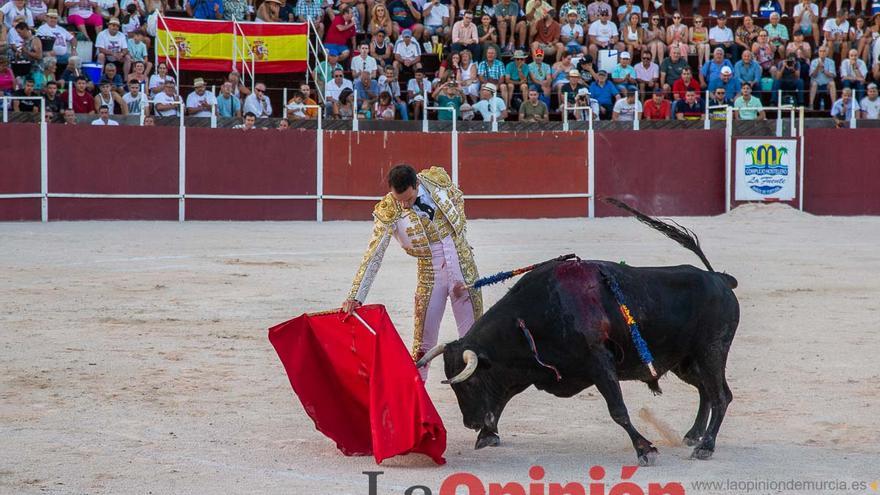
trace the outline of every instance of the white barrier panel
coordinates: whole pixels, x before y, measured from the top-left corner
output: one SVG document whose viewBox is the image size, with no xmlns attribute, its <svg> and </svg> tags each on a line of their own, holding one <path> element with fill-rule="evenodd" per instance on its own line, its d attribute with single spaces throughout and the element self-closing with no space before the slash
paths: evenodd
<svg viewBox="0 0 880 495">
<path fill-rule="evenodd" d="M 594 131 L 593 127 L 594 111 L 590 105 L 581 107 L 577 106 L 569 107 L 567 94 L 563 106 L 563 131 L 569 131 L 568 114 L 569 110 L 576 111 L 585 111 L 587 115 L 588 125 L 587 137 L 588 141 L 587 157 L 588 179 L 587 187 L 588 191 L 584 197 L 588 198 L 588 207 L 587 218 L 595 218 L 595 166 L 594 143 Z"/>
<path fill-rule="evenodd" d="M 436 106 L 430 107 L 425 105 L 423 113 L 423 132 L 429 132 L 429 128 L 427 116 L 428 110 L 443 111 L 448 111 L 452 112 L 451 149 L 451 159 L 452 179 L 453 183 L 458 184 L 459 172 L 458 147 L 458 134 L 457 125 L 458 113 L 455 108 L 441 107 Z"/>
<path fill-rule="evenodd" d="M 797 108 L 787 105 L 774 107 L 763 107 L 762 111 L 775 110 L 778 114 L 775 137 L 751 137 L 733 140 L 733 115 L 740 111 L 757 111 L 753 109 L 739 109 L 728 106 L 726 112 L 725 145 L 725 210 L 730 211 L 733 201 L 791 201 L 798 198 L 799 210 L 803 211 L 803 188 L 804 178 L 803 167 L 804 145 L 803 108 Z M 791 138 L 783 137 L 782 125 L 785 110 L 790 112 L 790 121 L 794 123 L 795 113 L 799 113 L 799 124 L 797 128 L 792 124 L 790 131 Z"/>
</svg>

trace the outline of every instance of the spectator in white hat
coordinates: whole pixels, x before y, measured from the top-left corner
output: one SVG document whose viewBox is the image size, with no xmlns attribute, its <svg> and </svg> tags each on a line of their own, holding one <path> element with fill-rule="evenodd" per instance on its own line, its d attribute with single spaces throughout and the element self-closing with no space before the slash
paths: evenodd
<svg viewBox="0 0 880 495">
<path fill-rule="evenodd" d="M 128 52 L 128 41 L 126 37 L 120 30 L 120 23 L 118 19 L 114 17 L 109 20 L 107 29 L 102 31 L 98 34 L 95 46 L 98 53 L 98 63 L 103 65 L 107 62 L 118 62 L 130 64 L 130 58 Z"/>
<path fill-rule="evenodd" d="M 46 22 L 37 29 L 36 34 L 39 37 L 47 37 L 55 39 L 52 52 L 59 64 L 66 65 L 69 57 L 71 53 L 76 53 L 76 37 L 66 29 L 59 26 L 58 21 L 59 16 L 58 11 L 54 9 L 49 9 L 46 15 Z"/>
<path fill-rule="evenodd" d="M 480 101 L 473 105 L 473 110 L 481 115 L 484 121 L 489 122 L 493 120 L 493 113 L 497 121 L 504 121 L 508 115 L 508 111 L 503 99 L 496 96 L 497 88 L 494 83 L 487 83 L 482 86 L 480 93 Z"/>
<path fill-rule="evenodd" d="M 216 99 L 214 94 L 206 89 L 206 82 L 201 78 L 194 79 L 194 91 L 187 96 L 186 103 L 186 114 L 190 116 L 199 117 L 211 117 L 213 107 L 216 103 Z"/>
<path fill-rule="evenodd" d="M 569 106 L 573 106 L 577 95 L 581 89 L 588 88 L 582 81 L 580 72 L 576 69 L 571 69 L 568 73 L 568 82 L 560 87 L 558 98 L 560 108 L 564 107 L 567 100 Z"/>
<path fill-rule="evenodd" d="M 589 107 L 593 114 L 593 120 L 599 120 L 600 108 L 598 100 L 592 97 L 588 88 L 584 87 L 578 90 L 575 101 L 575 106 L 577 109 L 573 111 L 574 116 L 576 121 L 588 121 L 590 117 L 586 107 Z"/>
</svg>

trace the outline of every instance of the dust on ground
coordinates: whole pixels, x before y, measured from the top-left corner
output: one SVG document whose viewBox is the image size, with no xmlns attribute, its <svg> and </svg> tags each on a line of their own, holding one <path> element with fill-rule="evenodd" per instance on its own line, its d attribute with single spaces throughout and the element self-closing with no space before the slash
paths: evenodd
<svg viewBox="0 0 880 495">
<path fill-rule="evenodd" d="M 448 428 L 447 466 L 437 467 L 419 455 L 389 460 L 378 469 L 371 458 L 345 458 L 317 431 L 298 403 L 265 333 L 268 327 L 302 313 L 337 307 L 345 296 L 372 227 L 363 222 L 299 223 L 216 223 L 86 222 L 0 225 L 0 493 L 226 493 L 367 494 L 366 470 L 383 470 L 379 493 L 401 493 L 412 484 L 426 485 L 436 493 L 443 478 L 467 470 L 488 481 L 528 483 L 528 467 L 537 464 L 546 468 L 545 481 L 589 483 L 588 467 L 605 465 L 610 487 L 624 464 L 635 462 L 628 436 L 609 417 L 604 402 L 594 388 L 562 400 L 531 389 L 511 401 L 500 423 L 501 447 L 474 451 L 475 433 L 464 428 L 455 399 L 434 365 L 427 388 Z M 681 481 L 691 493 L 717 493 L 692 489 L 688 483 L 697 480 L 873 480 L 879 477 L 880 425 L 878 410 L 877 321 L 880 314 L 880 217 L 814 217 L 780 205 L 746 206 L 719 217 L 675 219 L 697 233 L 712 265 L 737 277 L 743 317 L 729 358 L 728 379 L 734 395 L 711 462 L 688 460 L 690 449 L 674 442 L 691 426 L 697 405 L 697 391 L 673 377 L 663 379 L 664 396 L 655 398 L 642 383 L 623 383 L 624 396 L 636 427 L 660 447 L 660 466 L 638 470 L 634 481 Z M 691 253 L 630 218 L 471 221 L 468 234 L 484 275 L 574 252 L 584 258 L 624 261 L 632 265 L 700 264 Z M 408 345 L 416 264 L 392 244 L 369 299 L 385 304 Z M 509 288 L 510 284 L 487 288 L 484 299 L 491 305 Z M 447 311 L 440 340 L 455 338 L 451 314 Z"/>
</svg>

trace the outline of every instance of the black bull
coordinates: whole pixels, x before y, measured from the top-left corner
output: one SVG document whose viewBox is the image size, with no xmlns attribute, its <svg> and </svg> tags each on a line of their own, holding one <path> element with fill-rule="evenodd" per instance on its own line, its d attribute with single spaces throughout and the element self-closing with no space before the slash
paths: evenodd
<svg viewBox="0 0 880 495">
<path fill-rule="evenodd" d="M 610 201 L 699 255 L 709 271 L 689 265 L 639 268 L 611 262 L 573 260 L 548 262 L 523 276 L 461 339 L 432 349 L 418 364 L 422 366 L 442 352 L 446 372 L 461 409 L 465 426 L 479 431 L 476 448 L 498 445 L 498 421 L 508 400 L 532 386 L 560 397 L 571 397 L 594 384 L 605 399 L 612 419 L 629 433 L 640 464 L 649 466 L 656 461 L 657 449 L 635 429 L 630 420 L 618 381 L 641 380 L 659 394 L 658 382 L 640 358 L 609 281 L 616 279 L 653 357 L 658 377 L 669 371 L 698 390 L 700 401 L 694 424 L 684 437 L 686 444 L 695 446 L 692 457 L 705 460 L 712 456 L 717 435 L 732 395 L 724 376 L 728 352 L 739 321 L 739 305 L 732 290 L 738 284 L 732 276 L 714 272 L 702 252 L 697 237 L 688 230 L 646 216 L 615 200 Z M 533 335 L 537 356 L 532 350 L 522 326 Z"/>
</svg>

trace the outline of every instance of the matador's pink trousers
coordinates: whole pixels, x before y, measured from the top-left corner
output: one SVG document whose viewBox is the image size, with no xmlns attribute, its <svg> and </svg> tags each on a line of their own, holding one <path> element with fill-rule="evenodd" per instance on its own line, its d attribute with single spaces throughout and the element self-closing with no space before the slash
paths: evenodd
<svg viewBox="0 0 880 495">
<path fill-rule="evenodd" d="M 451 235 L 438 242 L 430 245 L 434 272 L 434 284 L 429 301 L 425 318 L 422 349 L 426 352 L 434 347 L 438 341 L 440 325 L 445 311 L 447 297 L 451 300 L 452 308 L 458 331 L 459 337 L 463 336 L 469 331 L 475 320 L 474 310 L 468 290 L 463 290 L 461 296 L 455 296 L 453 289 L 457 283 L 466 284 L 461 270 L 458 256 Z M 419 370 L 423 382 L 427 379 L 429 364 Z"/>
</svg>

